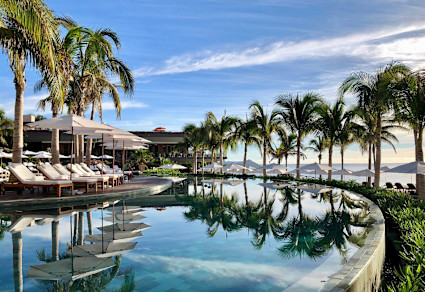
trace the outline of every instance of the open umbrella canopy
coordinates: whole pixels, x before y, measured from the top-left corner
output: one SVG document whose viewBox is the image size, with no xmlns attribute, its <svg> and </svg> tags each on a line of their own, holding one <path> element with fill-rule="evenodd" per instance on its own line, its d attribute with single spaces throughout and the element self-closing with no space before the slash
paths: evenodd
<svg viewBox="0 0 425 292">
<path fill-rule="evenodd" d="M 282 175 L 288 173 L 286 170 L 284 170 L 277 168 L 275 168 L 270 170 L 266 173 L 270 175 L 271 174 Z"/>
<path fill-rule="evenodd" d="M 115 261 L 111 258 L 94 258 L 90 259 L 77 257 L 78 258 L 69 258 L 40 265 L 31 266 L 26 277 L 41 280 L 60 280 L 71 281 L 86 277 L 100 272 L 107 269 L 115 266 Z"/>
<path fill-rule="evenodd" d="M 234 186 L 241 184 L 245 182 L 244 180 L 223 180 L 222 183 L 223 185 L 227 185 Z"/>
<path fill-rule="evenodd" d="M 264 166 L 257 168 L 258 169 L 263 169 L 270 170 L 277 169 L 282 170 L 286 170 L 286 167 L 283 165 L 274 163 L 272 164 L 267 164 Z"/>
<path fill-rule="evenodd" d="M 415 161 L 413 162 L 401 165 L 385 171 L 385 172 L 390 173 L 400 173 L 419 174 L 425 174 L 425 162 L 417 161 Z"/>
<path fill-rule="evenodd" d="M 113 157 L 109 155 L 105 155 L 107 154 L 103 155 L 104 160 L 105 159 L 113 159 Z M 102 156 L 100 157 L 101 159 L 102 157 Z"/>
<path fill-rule="evenodd" d="M 272 182 L 274 183 L 258 183 L 258 185 L 271 189 L 276 189 L 274 190 L 283 189 L 287 187 L 291 185 L 290 184 L 277 182 Z"/>
<path fill-rule="evenodd" d="M 108 242 L 112 241 L 117 242 L 128 242 L 136 239 L 142 237 L 142 233 L 139 231 L 140 232 L 122 231 L 114 231 L 116 232 L 103 234 L 86 235 L 84 239 L 84 241 L 89 242 Z"/>
<path fill-rule="evenodd" d="M 115 224 L 102 227 L 97 227 L 99 230 L 107 233 L 111 233 L 117 231 L 137 232 L 138 232 L 142 231 L 151 227 L 150 225 L 143 223 L 115 223 Z"/>
<path fill-rule="evenodd" d="M 224 180 L 218 179 L 210 179 L 206 180 L 202 180 L 201 182 L 205 184 L 207 184 L 213 186 L 219 185 L 223 183 Z"/>
<path fill-rule="evenodd" d="M 38 153 L 28 150 L 26 150 L 22 152 L 23 155 L 30 156 L 36 155 Z"/>
<path fill-rule="evenodd" d="M 252 170 L 248 173 L 253 174 L 263 174 L 264 169 L 262 168 L 258 168 L 253 170 Z M 266 171 L 267 174 L 270 170 L 269 169 L 265 169 Z"/>
<path fill-rule="evenodd" d="M 0 158 L 12 158 L 12 153 L 8 153 L 3 151 L 0 151 Z"/>
<path fill-rule="evenodd" d="M 387 172 L 385 171 L 390 170 L 390 167 L 386 166 L 384 166 L 380 168 L 381 172 Z"/>
<path fill-rule="evenodd" d="M 367 169 L 363 169 L 365 170 L 355 171 L 357 172 L 353 172 L 349 175 L 356 176 L 373 177 L 375 174 L 375 172 L 371 170 Z"/>
<path fill-rule="evenodd" d="M 97 121 L 90 120 L 78 115 L 66 115 L 58 117 L 49 119 L 42 120 L 32 123 L 27 124 L 28 127 L 35 128 L 47 129 L 78 130 L 90 129 L 101 130 L 113 130 L 113 128 L 107 125 L 96 122 Z"/>
<path fill-rule="evenodd" d="M 342 169 L 334 171 L 331 173 L 334 175 L 351 175 L 352 173 L 352 171 L 345 169 Z"/>
<path fill-rule="evenodd" d="M 333 168 L 327 165 L 315 163 L 311 163 L 313 164 L 309 164 L 299 167 L 299 170 L 316 171 L 321 171 L 319 170 L 328 171 L 333 170 Z"/>
<path fill-rule="evenodd" d="M 70 156 L 66 156 L 61 154 L 59 154 L 59 158 L 61 159 L 65 159 L 70 158 Z"/>
<path fill-rule="evenodd" d="M 230 172 L 238 170 L 242 170 L 244 169 L 248 170 L 248 168 L 244 167 L 243 166 L 238 164 L 232 163 L 232 164 L 224 166 L 222 169 L 224 172 Z"/>
<path fill-rule="evenodd" d="M 167 165 L 163 165 L 158 168 L 160 169 L 187 169 L 187 167 L 181 165 L 175 164 L 165 164 Z"/>
<path fill-rule="evenodd" d="M 32 158 L 43 159 L 51 159 L 52 157 L 52 155 L 51 154 L 46 152 L 47 153 L 40 153 L 32 157 Z"/>
<path fill-rule="evenodd" d="M 224 167 L 217 163 L 213 163 L 208 165 L 207 165 L 200 169 L 203 170 L 218 170 Z"/>
</svg>

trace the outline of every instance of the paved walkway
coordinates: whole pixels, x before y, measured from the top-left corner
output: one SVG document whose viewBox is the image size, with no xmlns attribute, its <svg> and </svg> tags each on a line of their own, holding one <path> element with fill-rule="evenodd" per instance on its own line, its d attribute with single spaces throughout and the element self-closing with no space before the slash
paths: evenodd
<svg viewBox="0 0 425 292">
<path fill-rule="evenodd" d="M 164 178 L 154 177 L 135 176 L 131 181 L 113 188 L 109 188 L 103 191 L 85 193 L 77 195 L 73 195 L 64 191 L 61 197 L 57 197 L 55 192 L 45 192 L 36 189 L 32 194 L 28 189 L 18 195 L 16 191 L 11 190 L 6 191 L 4 196 L 0 196 L 0 210 L 12 210 L 17 208 L 15 207 L 42 207 L 47 208 L 59 206 L 64 206 L 68 204 L 72 204 L 74 205 L 78 203 L 84 204 L 97 203 L 117 199 L 128 199 L 143 196 L 151 195 L 160 193 L 172 186 L 172 181 Z"/>
</svg>

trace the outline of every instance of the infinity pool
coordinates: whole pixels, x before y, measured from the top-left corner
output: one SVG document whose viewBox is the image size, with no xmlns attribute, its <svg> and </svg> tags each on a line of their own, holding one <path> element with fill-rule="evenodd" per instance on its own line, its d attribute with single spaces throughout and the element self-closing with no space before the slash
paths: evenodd
<svg viewBox="0 0 425 292">
<path fill-rule="evenodd" d="M 130 242 L 138 242 L 133 248 L 109 259 L 113 261 L 113 266 L 105 268 L 100 264 L 86 269 L 87 275 L 77 276 L 81 259 L 75 261 L 77 248 L 70 250 L 70 245 L 91 244 L 83 238 L 89 234 L 101 234 L 102 218 L 115 217 L 113 222 L 103 220 L 103 226 L 119 223 L 123 201 L 111 202 L 97 205 L 49 210 L 22 210 L 13 214 L 4 214 L 2 223 L 0 285 L 1 291 L 59 291 L 61 286 L 64 291 L 93 291 L 105 289 L 111 291 L 279 291 L 288 289 L 318 290 L 326 283 L 328 276 L 340 270 L 341 266 L 361 247 L 369 231 L 368 206 L 360 198 L 349 192 L 317 186 L 276 184 L 259 185 L 260 180 L 240 181 L 197 180 L 180 181 L 173 189 L 158 195 L 164 197 L 164 203 L 157 207 L 145 207 L 146 197 L 124 202 L 126 215 L 147 217 L 132 222 L 142 222 L 152 226 L 142 231 L 143 235 Z M 73 271 L 47 279 L 35 278 L 31 266 L 41 269 L 43 264 L 73 258 Z M 96 257 L 83 257 L 82 263 L 90 266 Z M 138 213 L 130 208 L 143 207 Z"/>
</svg>

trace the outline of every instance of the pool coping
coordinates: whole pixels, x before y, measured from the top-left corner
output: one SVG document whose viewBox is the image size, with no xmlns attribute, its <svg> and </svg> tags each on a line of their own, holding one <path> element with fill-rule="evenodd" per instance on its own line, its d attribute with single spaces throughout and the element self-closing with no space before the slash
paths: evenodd
<svg viewBox="0 0 425 292">
<path fill-rule="evenodd" d="M 4 212 L 16 210 L 17 207 L 29 207 L 32 209 L 45 209 L 57 207 L 65 207 L 79 205 L 79 204 L 83 205 L 94 204 L 114 199 L 130 199 L 142 196 L 154 195 L 162 192 L 172 187 L 173 181 L 166 178 L 161 178 L 155 177 L 155 180 L 159 182 L 156 185 L 143 188 L 134 189 L 114 192 L 102 193 L 97 194 L 93 193 L 73 196 L 59 197 L 33 198 L 35 199 L 28 198 L 21 200 L 10 200 L 0 201 L 0 211 Z"/>
</svg>

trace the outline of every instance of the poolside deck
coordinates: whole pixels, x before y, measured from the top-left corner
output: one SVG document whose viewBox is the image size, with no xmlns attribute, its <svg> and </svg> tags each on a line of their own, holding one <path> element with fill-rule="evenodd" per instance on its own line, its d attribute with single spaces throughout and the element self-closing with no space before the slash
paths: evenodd
<svg viewBox="0 0 425 292">
<path fill-rule="evenodd" d="M 147 196 L 160 193 L 172 186 L 172 181 L 164 178 L 154 177 L 135 176 L 131 181 L 112 188 L 110 187 L 105 190 L 98 190 L 98 192 L 92 192 L 75 195 L 64 192 L 61 197 L 56 197 L 56 191 L 45 192 L 36 189 L 32 194 L 28 189 L 19 194 L 14 190 L 7 190 L 3 196 L 0 196 L 0 210 L 8 210 L 15 209 L 18 207 L 25 207 L 38 208 L 42 207 L 46 208 L 55 206 L 59 204 L 62 206 L 80 204 L 89 204 L 102 202 L 110 200 L 125 199 L 135 198 L 139 196 Z"/>
</svg>

